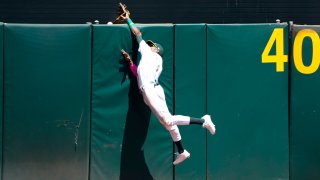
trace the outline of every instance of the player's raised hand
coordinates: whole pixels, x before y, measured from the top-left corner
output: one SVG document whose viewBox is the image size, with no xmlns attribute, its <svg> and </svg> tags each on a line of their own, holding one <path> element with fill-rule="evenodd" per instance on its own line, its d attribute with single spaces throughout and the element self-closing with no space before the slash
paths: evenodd
<svg viewBox="0 0 320 180">
<path fill-rule="evenodd" d="M 130 11 L 128 10 L 126 5 L 121 3 L 119 3 L 119 7 L 118 16 L 114 22 L 114 24 L 117 24 L 125 22 L 130 16 Z"/>
<path fill-rule="evenodd" d="M 132 61 L 130 56 L 126 51 L 122 49 L 121 52 L 124 57 L 124 58 L 130 65 L 133 64 L 133 61 Z"/>
</svg>

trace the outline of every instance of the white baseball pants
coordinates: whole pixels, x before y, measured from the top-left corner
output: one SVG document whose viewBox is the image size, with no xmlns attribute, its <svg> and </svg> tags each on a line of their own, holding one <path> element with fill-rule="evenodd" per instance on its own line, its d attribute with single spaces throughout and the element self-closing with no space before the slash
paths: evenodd
<svg viewBox="0 0 320 180">
<path fill-rule="evenodd" d="M 174 142 L 181 140 L 181 136 L 178 128 L 177 125 L 189 125 L 190 123 L 190 117 L 188 116 L 177 115 L 173 115 L 170 113 L 166 103 L 164 91 L 161 85 L 157 85 L 149 84 L 151 85 L 141 87 L 141 91 L 144 99 L 144 101 L 149 107 L 163 126 L 169 131 L 172 138 Z"/>
</svg>

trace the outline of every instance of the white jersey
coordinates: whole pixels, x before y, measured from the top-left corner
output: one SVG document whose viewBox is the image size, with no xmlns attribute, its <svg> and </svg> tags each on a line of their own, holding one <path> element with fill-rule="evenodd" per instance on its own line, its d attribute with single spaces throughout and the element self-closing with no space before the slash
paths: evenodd
<svg viewBox="0 0 320 180">
<path fill-rule="evenodd" d="M 148 46 L 144 40 L 141 40 L 139 44 L 139 51 L 141 54 L 141 59 L 138 66 L 137 71 L 138 76 L 137 77 L 138 81 L 138 85 L 141 91 L 144 101 L 149 107 L 151 111 L 152 111 L 163 126 L 169 131 L 172 138 L 174 142 L 181 141 L 181 136 L 177 125 L 186 125 L 190 124 L 190 117 L 188 116 L 176 115 L 172 115 L 169 110 L 166 103 L 164 90 L 163 90 L 162 86 L 158 84 L 158 79 L 162 71 L 162 65 L 163 61 L 161 57 L 158 53 L 153 52 L 149 46 Z"/>
<path fill-rule="evenodd" d="M 150 45 L 149 47 L 143 39 L 139 44 L 139 51 L 141 54 L 141 59 L 139 63 L 137 71 L 138 77 L 138 83 L 139 89 L 143 88 L 144 86 L 148 86 L 152 85 L 153 87 L 157 82 L 158 84 L 158 79 L 162 71 L 162 65 L 163 61 L 161 56 L 157 53 L 152 51 Z"/>
</svg>

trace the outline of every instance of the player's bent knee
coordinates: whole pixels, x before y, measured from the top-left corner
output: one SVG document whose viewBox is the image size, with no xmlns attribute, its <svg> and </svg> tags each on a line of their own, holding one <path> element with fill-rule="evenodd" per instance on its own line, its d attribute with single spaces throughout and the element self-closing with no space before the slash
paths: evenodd
<svg viewBox="0 0 320 180">
<path fill-rule="evenodd" d="M 163 125 L 165 126 L 167 130 L 171 130 L 173 126 L 172 122 L 168 121 L 163 121 Z"/>
<path fill-rule="evenodd" d="M 167 124 L 169 125 L 165 125 L 163 126 L 167 129 L 165 130 L 172 131 L 178 129 L 177 125 Z"/>
<path fill-rule="evenodd" d="M 173 124 L 171 120 L 170 122 L 170 118 L 160 117 L 159 119 L 162 125 L 166 127 L 167 128 L 168 126 L 168 128 L 172 126 L 173 126 Z"/>
</svg>

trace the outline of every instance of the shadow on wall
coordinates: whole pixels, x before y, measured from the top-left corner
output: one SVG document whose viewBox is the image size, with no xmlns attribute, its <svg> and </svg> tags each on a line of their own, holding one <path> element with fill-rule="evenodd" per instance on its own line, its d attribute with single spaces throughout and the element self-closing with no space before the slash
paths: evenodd
<svg viewBox="0 0 320 180">
<path fill-rule="evenodd" d="M 145 161 L 143 146 L 147 136 L 150 121 L 151 113 L 150 109 L 145 104 L 142 96 L 138 88 L 136 76 L 135 78 L 130 71 L 129 73 L 130 80 L 129 99 L 129 105 L 127 114 L 122 146 L 121 156 L 120 179 L 121 180 L 137 179 L 152 180 L 153 178 Z M 134 62 L 137 62 L 137 44 L 134 39 L 133 44 L 133 53 L 132 58 Z M 129 69 L 130 68 L 126 68 L 128 73 Z M 128 67 L 126 63 L 123 65 Z M 123 74 L 126 76 L 126 73 Z"/>
</svg>

